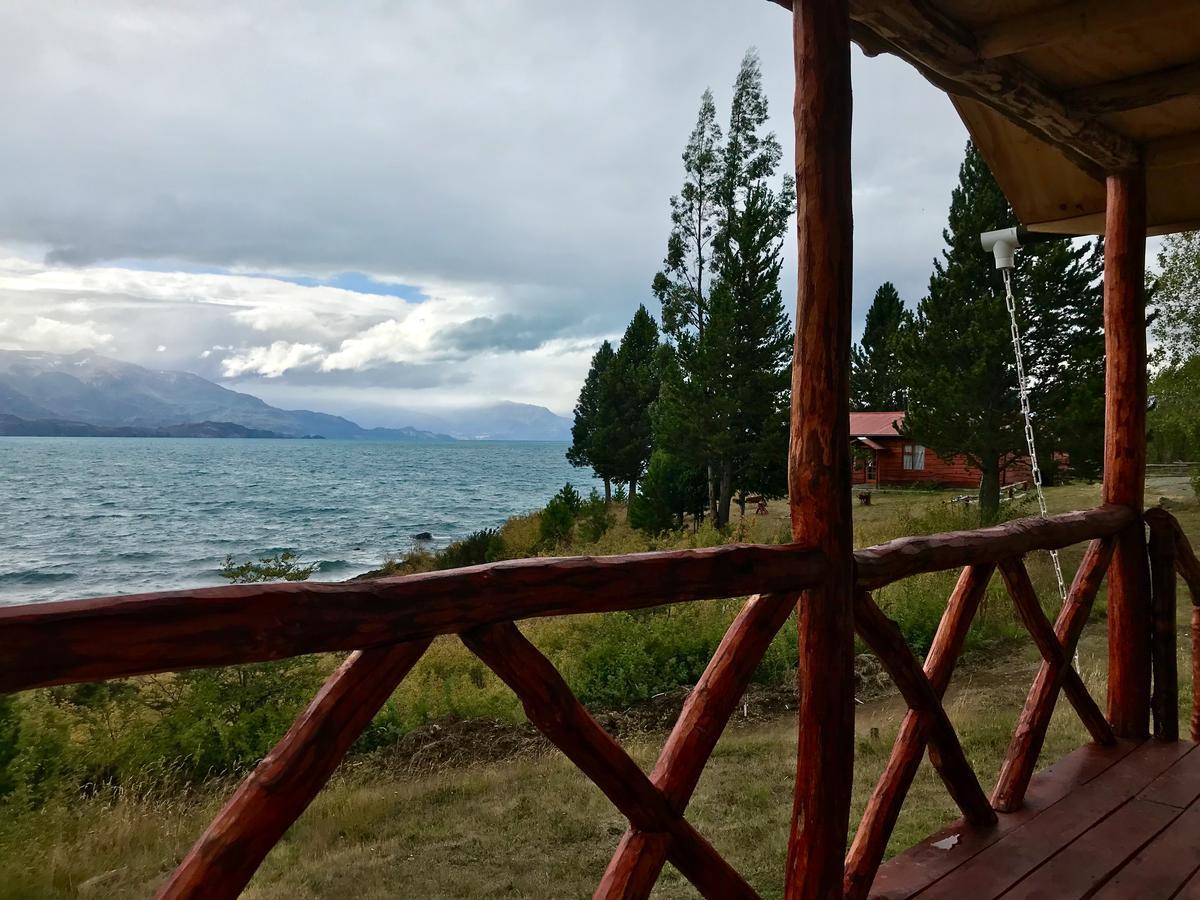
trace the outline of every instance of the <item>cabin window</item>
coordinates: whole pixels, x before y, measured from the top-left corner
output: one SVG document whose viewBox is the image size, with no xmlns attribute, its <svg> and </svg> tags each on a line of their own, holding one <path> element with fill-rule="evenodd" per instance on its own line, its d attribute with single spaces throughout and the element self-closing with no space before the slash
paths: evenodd
<svg viewBox="0 0 1200 900">
<path fill-rule="evenodd" d="M 906 470 L 923 470 L 925 467 L 925 450 L 924 446 L 916 444 L 905 444 L 903 451 L 903 468 Z"/>
</svg>

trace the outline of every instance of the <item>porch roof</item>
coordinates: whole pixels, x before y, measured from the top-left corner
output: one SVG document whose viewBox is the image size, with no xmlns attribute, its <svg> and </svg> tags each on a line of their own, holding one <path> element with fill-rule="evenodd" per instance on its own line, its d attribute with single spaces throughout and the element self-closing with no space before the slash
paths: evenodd
<svg viewBox="0 0 1200 900">
<path fill-rule="evenodd" d="M 1147 165 L 1148 231 L 1159 234 L 1200 226 L 1200 2 L 1194 0 L 991 0 L 849 0 L 852 38 L 870 56 L 887 52 L 907 61 L 948 95 L 1024 225 L 1033 230 L 1075 234 L 1102 233 L 1104 226 L 1105 174 Z"/>
</svg>

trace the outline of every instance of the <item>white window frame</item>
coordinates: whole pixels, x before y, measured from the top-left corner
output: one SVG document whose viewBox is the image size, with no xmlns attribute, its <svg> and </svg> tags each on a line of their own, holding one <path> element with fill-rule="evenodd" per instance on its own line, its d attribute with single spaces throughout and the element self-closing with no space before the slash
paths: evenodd
<svg viewBox="0 0 1200 900">
<path fill-rule="evenodd" d="M 925 446 L 918 444 L 905 444 L 903 448 L 903 469 L 909 471 L 923 471 L 925 468 Z"/>
</svg>

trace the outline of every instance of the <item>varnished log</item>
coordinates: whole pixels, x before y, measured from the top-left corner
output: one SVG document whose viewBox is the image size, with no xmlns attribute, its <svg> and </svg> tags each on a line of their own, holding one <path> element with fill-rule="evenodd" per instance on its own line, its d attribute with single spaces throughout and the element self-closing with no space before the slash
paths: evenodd
<svg viewBox="0 0 1200 900">
<path fill-rule="evenodd" d="M 668 603 L 724 597 L 771 586 L 794 590 L 818 582 L 829 568 L 818 553 L 789 546 L 732 546 L 699 550 L 608 557 L 521 560 L 448 571 L 359 582 L 246 585 L 0 607 L 0 691 L 198 667 L 244 663 L 320 651 L 350 649 L 461 631 L 503 616 L 528 617 L 642 608 Z M 1037 549 L 1051 549 L 1110 534 L 1136 519 L 1129 508 L 1112 506 L 1040 519 L 1023 519 L 992 528 L 900 539 L 854 553 L 859 585 L 871 589 L 911 575 L 987 562 Z M 1180 570 L 1195 591 L 1200 582 L 1200 566 L 1189 548 L 1176 554 Z"/>
<path fill-rule="evenodd" d="M 906 577 L 923 573 L 989 563 L 1039 550 L 1058 549 L 1086 541 L 1110 536 L 1136 522 L 1137 514 L 1126 506 L 1107 506 L 1051 516 L 1018 519 L 995 526 L 968 531 L 902 538 L 857 551 L 855 555 L 858 586 L 874 589 Z"/>
<path fill-rule="evenodd" d="M 758 592 L 794 591 L 820 581 L 829 568 L 820 554 L 792 546 L 731 545 L 713 548 L 604 557 L 546 558 L 508 561 L 454 570 L 372 580 L 326 584 L 308 582 L 243 585 L 0 607 L 0 693 L 71 682 L 268 660 L 314 652 L 358 649 L 458 632 L 492 622 L 523 618 L 645 608 L 673 602 L 720 598 Z"/>
<path fill-rule="evenodd" d="M 640 831 L 670 835 L 668 858 L 706 898 L 758 898 L 752 888 L 673 808 L 645 774 L 579 702 L 553 665 L 510 623 L 500 623 L 462 633 L 463 642 L 516 693 L 529 720 L 585 774 Z"/>
<path fill-rule="evenodd" d="M 1070 662 L 1043 610 L 1023 562 L 1019 559 L 1010 559 L 999 562 L 999 569 L 1018 614 L 1045 661 L 1062 672 L 1063 690 L 1095 742 L 1106 745 L 1114 744 L 1117 737 Z"/>
<path fill-rule="evenodd" d="M 658 758 L 650 780 L 662 792 L 675 811 L 682 815 L 716 744 L 769 645 L 794 608 L 795 600 L 793 595 L 761 595 L 750 598 L 730 626 L 694 689 L 690 692 L 681 713 Z M 623 837 L 595 893 L 597 899 L 647 897 L 666 857 L 667 845 L 631 828 Z"/>
<path fill-rule="evenodd" d="M 1029 692 L 1000 771 L 992 797 L 992 805 L 1001 812 L 1012 812 L 1021 807 L 1040 754 L 1058 695 L 1066 676 L 1067 662 L 1074 653 L 1094 600 L 1110 563 L 1113 551 L 1112 538 L 1093 541 L 1085 552 L 1055 626 L 1055 638 L 1062 648 L 1062 657 L 1054 661 L 1044 660 Z"/>
<path fill-rule="evenodd" d="M 1193 605 L 1200 605 L 1200 562 L 1176 518 L 1166 510 L 1158 507 L 1146 510 L 1144 514 L 1145 521 L 1152 527 L 1167 528 L 1173 536 L 1173 554 L 1177 572 L 1188 586 Z"/>
<path fill-rule="evenodd" d="M 1104 290 L 1104 323 L 1106 358 L 1104 478 L 1103 496 L 1106 503 L 1128 506 L 1139 514 L 1136 523 L 1124 530 L 1119 538 L 1109 575 L 1108 608 L 1109 655 L 1108 717 L 1119 737 L 1142 738 L 1148 735 L 1151 682 L 1150 633 L 1150 584 L 1144 532 L 1140 516 L 1144 494 L 1147 360 L 1144 298 L 1143 293 L 1146 221 L 1145 175 L 1141 168 L 1132 168 L 1107 177 Z"/>
<path fill-rule="evenodd" d="M 1190 623 L 1191 633 L 1191 662 L 1193 697 L 1193 702 L 1190 723 L 1190 737 L 1193 742 L 1200 743 L 1200 606 L 1193 606 Z"/>
<path fill-rule="evenodd" d="M 853 658 L 853 538 L 850 503 L 849 384 L 848 380 L 852 317 L 853 228 L 850 157 L 852 109 L 848 10 L 845 0 L 804 0 L 793 8 L 795 164 L 797 204 L 797 300 L 792 378 L 788 482 L 793 540 L 821 550 L 831 567 L 821 585 L 802 592 L 798 604 L 798 718 L 797 773 L 787 856 L 784 895 L 788 900 L 835 900 L 842 891 L 842 862 L 849 823 L 854 749 Z"/>
<path fill-rule="evenodd" d="M 593 896 L 610 900 L 644 900 L 649 897 L 668 855 L 670 847 L 670 835 L 662 833 L 647 833 L 630 828 L 625 832 Z"/>
<path fill-rule="evenodd" d="M 355 740 L 428 647 L 429 639 L 399 645 L 374 648 L 353 653 L 332 675 L 283 738 L 244 781 L 189 852 L 157 896 L 162 900 L 237 898 L 265 857 L 321 790 Z"/>
<path fill-rule="evenodd" d="M 931 762 L 967 821 L 972 825 L 984 827 L 996 824 L 996 815 L 969 762 L 938 695 L 929 682 L 895 622 L 888 618 L 875 603 L 868 592 L 859 590 L 855 598 L 855 626 L 859 634 L 876 655 L 900 691 L 910 709 L 925 719 Z"/>
<path fill-rule="evenodd" d="M 1159 741 L 1178 741 L 1178 687 L 1176 621 L 1177 616 L 1176 595 L 1175 537 L 1170 528 L 1165 528 L 1151 520 L 1148 547 L 1149 562 L 1152 588 L 1152 663 L 1153 681 L 1152 698 L 1153 734 Z"/>
<path fill-rule="evenodd" d="M 928 730 L 928 720 L 912 709 L 903 718 L 887 764 L 868 802 L 845 862 L 845 900 L 861 900 L 865 898 L 881 862 L 904 800 L 924 754 Z M 994 569 L 992 564 L 982 564 L 964 569 L 948 602 L 924 665 L 924 671 L 936 696 L 941 699 L 949 685 L 952 672 Z"/>
</svg>

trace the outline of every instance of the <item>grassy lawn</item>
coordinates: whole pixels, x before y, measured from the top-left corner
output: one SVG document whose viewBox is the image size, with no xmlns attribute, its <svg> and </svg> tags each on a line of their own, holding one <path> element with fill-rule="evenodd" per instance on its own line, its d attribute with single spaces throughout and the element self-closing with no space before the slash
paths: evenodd
<svg viewBox="0 0 1200 900">
<path fill-rule="evenodd" d="M 423 772 L 388 767 L 386 754 L 362 756 L 347 765 L 269 857 L 245 896 L 252 898 L 381 897 L 589 897 L 624 827 L 624 821 L 592 785 L 555 753 L 529 752 L 497 763 L 432 768 Z M 51 806 L 16 823 L 0 824 L 0 897 L 148 897 L 221 805 L 229 785 L 203 787 L 188 796 L 134 798 L 132 791 L 116 802 L 85 801 Z M 766 897 L 780 897 L 795 764 L 794 720 L 786 714 L 769 721 L 735 721 L 720 742 L 689 810 L 689 818 Z M 985 789 L 991 786 L 1039 658 L 1027 638 L 961 668 L 946 703 Z M 853 822 L 857 819 L 885 762 L 905 707 L 896 697 L 887 697 L 858 707 Z M 870 507 L 856 507 L 856 540 L 861 545 L 894 536 L 900 524 L 935 525 L 956 515 L 943 501 L 952 494 L 880 494 Z M 915 781 L 889 850 L 900 851 L 956 816 L 954 806 L 926 762 Z M 1095 697 L 1103 704 L 1106 646 L 1101 603 L 1080 647 L 1081 670 Z M 1058 707 L 1042 760 L 1047 763 L 1087 740 L 1068 704 Z M 1099 486 L 1078 485 L 1050 490 L 1051 512 L 1098 504 Z M 664 735 L 653 730 L 626 740 L 626 746 L 643 767 L 651 766 Z M 1191 499 L 1170 504 L 1196 545 L 1200 545 L 1200 507 Z M 668 865 L 655 896 L 692 897 L 695 893 Z M 1039 554 L 1029 565 L 1051 608 L 1055 607 L 1048 562 Z M 1180 672 L 1187 672 L 1187 593 L 1180 593 Z M 777 531 L 787 512 L 776 506 L 759 528 Z M 1081 552 L 1075 548 L 1063 556 L 1069 578 Z M 1152 483 L 1146 501 L 1155 504 L 1167 490 Z M 926 585 L 947 594 L 952 575 Z M 1181 705 L 1190 710 L 1191 686 L 1184 678 Z M 987 604 L 1004 604 L 1004 595 L 993 589 Z"/>
</svg>

